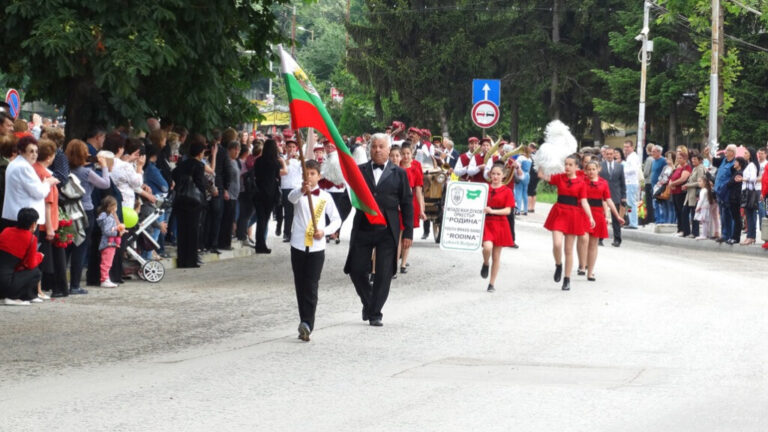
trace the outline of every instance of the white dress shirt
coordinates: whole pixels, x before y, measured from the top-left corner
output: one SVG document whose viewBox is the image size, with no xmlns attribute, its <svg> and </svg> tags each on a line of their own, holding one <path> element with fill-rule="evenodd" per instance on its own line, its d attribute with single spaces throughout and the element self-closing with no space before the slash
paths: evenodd
<svg viewBox="0 0 768 432">
<path fill-rule="evenodd" d="M 454 167 L 454 173 L 459 177 L 466 175 L 468 175 L 468 171 L 469 167 L 474 163 L 474 157 L 471 152 L 466 152 L 469 158 L 469 163 L 465 167 L 461 156 L 458 159 Z M 475 175 L 477 172 L 475 170 Z"/>
<path fill-rule="evenodd" d="M 114 158 L 114 164 L 110 176 L 118 189 L 121 193 L 123 207 L 133 208 L 135 201 L 135 190 L 143 185 L 143 176 L 137 172 L 133 164 L 124 161 L 119 158 Z"/>
<path fill-rule="evenodd" d="M 639 185 L 639 177 L 642 168 L 639 157 L 636 152 L 632 152 L 627 158 L 623 166 L 625 178 L 625 185 Z"/>
<path fill-rule="evenodd" d="M 287 173 L 281 176 L 281 189 L 290 189 L 290 190 L 301 187 L 302 181 L 302 173 L 301 162 L 295 158 L 285 159 L 286 165 Z"/>
<path fill-rule="evenodd" d="M 45 223 L 45 199 L 51 191 L 51 186 L 41 181 L 31 164 L 19 154 L 14 160 L 9 163 L 6 170 L 4 200 L 2 212 L 2 218 L 14 221 L 17 220 L 18 212 L 23 208 L 31 207 L 37 211 L 39 216 L 38 225 Z"/>
<path fill-rule="evenodd" d="M 375 184 L 378 185 L 380 178 L 383 173 L 383 169 L 375 168 L 373 168 L 373 161 L 372 163 L 371 161 L 373 170 L 372 170 L 374 177 Z M 387 161 L 382 165 L 384 165 L 384 169 L 387 169 L 389 161 Z"/>
<path fill-rule="evenodd" d="M 305 238 L 307 227 L 311 225 L 311 219 L 308 200 L 307 196 L 301 193 L 301 188 L 295 188 L 288 195 L 288 199 L 294 206 L 294 216 L 290 241 L 291 247 L 295 248 L 301 251 L 306 251 Z M 323 214 L 318 217 L 316 221 L 316 229 L 322 231 L 327 235 L 334 233 L 341 225 L 341 219 L 330 194 L 316 187 L 315 190 L 319 190 L 319 196 L 312 195 L 313 211 L 322 202 L 324 202 Z M 324 235 L 321 239 L 313 239 L 312 245 L 309 248 L 309 252 L 315 252 L 324 250 L 326 246 L 326 240 Z M 326 225 L 326 216 L 328 216 L 330 223 Z"/>
</svg>

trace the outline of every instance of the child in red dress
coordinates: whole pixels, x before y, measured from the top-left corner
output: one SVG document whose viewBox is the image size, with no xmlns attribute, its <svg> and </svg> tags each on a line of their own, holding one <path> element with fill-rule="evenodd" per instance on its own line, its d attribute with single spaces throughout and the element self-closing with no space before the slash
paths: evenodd
<svg viewBox="0 0 768 432">
<path fill-rule="evenodd" d="M 512 211 L 514 205 L 514 195 L 510 189 L 502 183 L 503 177 L 503 164 L 499 163 L 493 166 L 489 174 L 490 182 L 487 205 L 484 210 L 485 218 L 482 246 L 483 250 L 483 264 L 481 270 L 481 277 L 488 278 L 489 262 L 492 255 L 493 261 L 491 267 L 491 276 L 487 291 L 492 292 L 496 291 L 494 286 L 500 266 L 500 256 L 502 248 L 514 245 L 507 217 Z"/>
<path fill-rule="evenodd" d="M 571 155 L 566 158 L 564 163 L 565 173 L 548 176 L 540 171 L 539 177 L 558 188 L 558 201 L 551 209 L 544 225 L 545 228 L 552 232 L 553 248 L 553 254 L 556 266 L 554 277 L 555 282 L 559 282 L 563 274 L 562 261 L 563 249 L 565 253 L 565 275 L 563 279 L 562 290 L 570 290 L 570 276 L 573 264 L 573 248 L 577 237 L 582 236 L 589 230 L 595 227 L 595 223 L 586 196 L 586 184 L 583 176 L 577 175 L 578 163 L 578 155 Z"/>
<path fill-rule="evenodd" d="M 400 165 L 406 172 L 413 193 L 414 220 L 413 224 L 414 228 L 420 227 L 420 220 L 425 220 L 427 215 L 423 212 L 425 207 L 423 193 L 423 174 L 422 165 L 417 161 L 413 159 L 413 151 L 410 143 L 406 142 L 401 147 L 401 153 L 402 157 Z M 407 273 L 407 260 L 409 252 L 409 248 L 402 248 L 402 258 L 400 268 L 400 273 Z"/>
<path fill-rule="evenodd" d="M 591 281 L 595 281 L 594 274 L 594 268 L 597 257 L 599 239 L 603 239 L 608 238 L 608 231 L 606 219 L 604 211 L 604 204 L 607 204 L 614 217 L 623 225 L 624 221 L 620 216 L 613 202 L 610 197 L 610 190 L 607 181 L 599 176 L 599 166 L 597 162 L 591 161 L 586 164 L 585 168 L 587 180 L 586 193 L 586 197 L 590 207 L 595 224 L 593 228 L 587 232 L 589 235 L 587 253 L 587 280 Z"/>
</svg>

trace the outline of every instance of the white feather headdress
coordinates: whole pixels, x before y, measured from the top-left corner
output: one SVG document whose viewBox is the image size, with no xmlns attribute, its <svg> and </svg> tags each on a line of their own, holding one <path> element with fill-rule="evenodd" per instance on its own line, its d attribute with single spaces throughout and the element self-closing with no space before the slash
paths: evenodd
<svg viewBox="0 0 768 432">
<path fill-rule="evenodd" d="M 533 157 L 536 167 L 546 175 L 551 176 L 551 175 L 564 172 L 564 162 L 566 157 L 576 152 L 577 148 L 577 142 L 574 136 L 571 134 L 568 126 L 558 120 L 554 120 L 548 124 L 545 130 L 545 140 Z"/>
</svg>

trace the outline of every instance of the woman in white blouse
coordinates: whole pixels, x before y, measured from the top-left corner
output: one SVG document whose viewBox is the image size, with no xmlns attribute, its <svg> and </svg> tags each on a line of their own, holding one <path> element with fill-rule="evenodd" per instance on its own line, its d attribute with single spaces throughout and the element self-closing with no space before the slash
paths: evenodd
<svg viewBox="0 0 768 432">
<path fill-rule="evenodd" d="M 755 243 L 758 208 L 757 204 L 759 200 L 760 192 L 757 187 L 761 182 L 761 178 L 757 176 L 760 170 L 755 149 L 750 146 L 744 154 L 744 157 L 748 162 L 743 172 L 742 191 L 742 197 L 746 193 L 757 194 L 758 198 L 754 202 L 754 207 L 745 207 L 743 209 L 746 221 L 747 233 L 746 238 L 739 244 L 744 245 L 750 245 Z M 742 201 L 743 206 L 746 204 Z"/>
<path fill-rule="evenodd" d="M 141 147 L 140 141 L 134 140 L 126 140 L 117 134 L 110 134 L 105 140 L 103 148 L 115 154 L 114 165 L 110 173 L 110 177 L 121 194 L 123 207 L 134 208 L 136 191 L 135 190 L 141 188 L 143 181 L 142 162 L 138 168 L 133 164 L 139 160 Z"/>
<path fill-rule="evenodd" d="M 6 172 L 6 180 L 4 200 L 0 230 L 10 226 L 15 226 L 18 213 L 22 208 L 34 208 L 42 218 L 45 214 L 45 205 L 44 200 L 50 191 L 51 186 L 60 183 L 55 177 L 50 177 L 41 182 L 32 165 L 37 161 L 38 149 L 37 140 L 31 136 L 24 136 L 17 142 L 18 156 L 9 163 Z M 37 223 L 44 223 L 44 218 Z"/>
</svg>

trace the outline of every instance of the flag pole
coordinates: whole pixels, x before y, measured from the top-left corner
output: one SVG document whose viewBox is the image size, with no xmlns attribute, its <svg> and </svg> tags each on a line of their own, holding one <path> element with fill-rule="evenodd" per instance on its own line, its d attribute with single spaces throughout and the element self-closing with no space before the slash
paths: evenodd
<svg viewBox="0 0 768 432">
<path fill-rule="evenodd" d="M 303 142 L 301 134 L 299 130 L 296 130 L 296 134 L 298 146 L 299 156 L 300 161 L 302 170 L 302 175 L 303 183 L 307 181 L 307 174 L 306 170 L 304 153 L 303 148 Z M 306 195 L 308 199 L 309 212 L 311 221 L 312 222 L 313 232 L 316 233 L 317 229 L 316 223 L 314 215 L 314 211 L 311 192 L 308 192 Z"/>
</svg>

